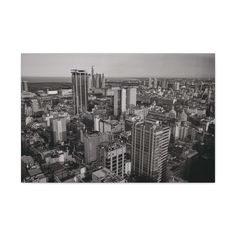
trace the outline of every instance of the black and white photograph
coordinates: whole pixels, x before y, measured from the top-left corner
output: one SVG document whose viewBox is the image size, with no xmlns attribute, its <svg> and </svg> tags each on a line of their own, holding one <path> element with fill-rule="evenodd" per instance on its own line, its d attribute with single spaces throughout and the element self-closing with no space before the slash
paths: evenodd
<svg viewBox="0 0 236 236">
<path fill-rule="evenodd" d="M 142 236 L 146 235 L 175 236 L 236 235 L 235 220 L 236 205 L 235 176 L 235 140 L 236 128 L 235 91 L 236 85 L 235 72 L 236 38 L 235 27 L 236 17 L 234 0 L 217 1 L 213 0 L 164 0 L 121 0 L 117 1 L 105 0 L 42 0 L 38 1 L 22 0 L 2 0 L 0 6 L 1 41 L 0 45 L 1 83 L 1 111 L 0 122 L 1 126 L 0 216 L 1 220 L 0 235 L 48 236 L 107 236 Z"/>
<path fill-rule="evenodd" d="M 149 182 L 157 183 L 164 182 L 176 183 L 195 182 L 214 182 L 215 178 L 215 54 L 142 54 L 138 53 L 128 54 L 93 54 L 89 54 L 22 54 L 21 59 L 22 78 L 21 115 L 22 120 L 21 139 L 21 181 L 26 183 L 30 182 L 37 183 L 53 182 L 60 183 L 126 183 Z"/>
</svg>

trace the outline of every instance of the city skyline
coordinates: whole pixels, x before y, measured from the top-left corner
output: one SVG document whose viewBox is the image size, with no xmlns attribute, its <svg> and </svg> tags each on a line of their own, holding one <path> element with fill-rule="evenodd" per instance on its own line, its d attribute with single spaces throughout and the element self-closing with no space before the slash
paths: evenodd
<svg viewBox="0 0 236 236">
<path fill-rule="evenodd" d="M 165 78 L 156 76 L 144 77 L 141 71 L 153 70 L 152 66 L 160 64 L 160 54 L 112 54 L 113 62 L 108 62 L 108 54 L 89 54 L 94 56 L 87 64 L 86 59 L 83 65 L 88 64 L 92 65 L 90 70 L 84 66 L 76 67 L 72 62 L 69 69 L 71 83 L 50 81 L 50 77 L 45 77 L 46 82 L 32 83 L 22 78 L 21 97 L 21 146 L 22 182 L 52 183 L 104 183 L 177 182 L 215 182 L 215 79 L 201 78 L 190 80 L 178 77 L 177 69 L 187 70 L 188 65 L 197 66 L 191 77 L 195 76 L 198 70 L 197 63 L 205 72 L 204 66 L 208 65 L 208 72 L 212 72 L 214 64 L 209 65 L 211 55 L 181 54 L 162 55 L 164 65 L 175 65 L 175 68 L 169 66 L 171 72 L 175 71 L 175 78 Z M 117 57 L 126 65 L 122 70 L 126 72 L 135 67 L 139 78 L 128 79 L 127 77 L 113 79 L 107 78 L 104 70 L 99 70 L 93 61 L 106 57 L 102 63 L 107 63 L 107 67 L 114 71 L 111 67 L 116 65 L 119 69 Z M 56 63 L 58 68 L 63 68 L 65 57 L 59 56 Z M 133 62 L 143 63 L 143 67 L 138 65 Z M 49 62 L 48 67 L 56 70 Z M 38 62 L 38 68 L 42 67 L 42 63 Z M 43 55 L 47 58 L 52 59 L 49 55 Z M 79 54 L 74 54 L 74 60 Z M 46 72 L 42 68 L 42 74 Z M 61 67 L 57 63 L 61 62 Z"/>
<path fill-rule="evenodd" d="M 29 77 L 31 82 L 35 82 L 37 78 L 50 77 L 54 82 L 60 77 L 65 77 L 70 78 L 70 69 L 77 68 L 85 70 L 90 74 L 91 66 L 95 66 L 96 71 L 103 71 L 106 77 L 149 77 L 156 76 L 154 77 L 187 78 L 215 78 L 215 54 L 201 54 L 197 53 L 187 54 L 169 54 L 147 53 L 99 53 L 51 54 L 39 54 L 35 53 L 33 54 L 22 54 L 21 59 L 21 73 L 22 77 Z"/>
</svg>

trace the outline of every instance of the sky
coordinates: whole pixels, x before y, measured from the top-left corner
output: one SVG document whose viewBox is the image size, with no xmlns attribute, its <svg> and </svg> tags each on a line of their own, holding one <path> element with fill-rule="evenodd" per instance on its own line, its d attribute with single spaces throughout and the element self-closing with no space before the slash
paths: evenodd
<svg viewBox="0 0 236 236">
<path fill-rule="evenodd" d="M 94 53 L 80 54 L 59 54 L 61 53 L 53 54 L 21 54 L 21 73 L 22 77 L 70 77 L 70 69 L 82 69 L 86 70 L 90 73 L 92 64 L 94 65 L 95 73 L 104 73 L 106 77 L 148 77 L 152 76 L 159 77 L 180 77 L 203 78 L 215 77 L 215 54 L 160 54 L 152 53 L 154 54 L 132 53 L 128 54 L 124 53 L 102 53 L 92 54 Z"/>
</svg>

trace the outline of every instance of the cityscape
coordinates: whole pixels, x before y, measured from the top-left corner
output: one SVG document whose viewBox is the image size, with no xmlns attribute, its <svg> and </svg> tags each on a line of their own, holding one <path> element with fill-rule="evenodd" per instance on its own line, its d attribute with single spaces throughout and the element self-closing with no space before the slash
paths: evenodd
<svg viewBox="0 0 236 236">
<path fill-rule="evenodd" d="M 63 60 L 58 66 L 58 74 L 51 73 L 50 60 L 46 69 L 37 75 L 23 72 L 27 71 L 41 70 L 37 63 L 41 63 L 39 59 L 42 55 L 34 54 L 30 55 L 37 59 L 34 66 L 25 60 L 29 55 L 22 53 L 21 96 L 21 182 L 26 183 L 184 183 L 215 182 L 215 54 L 165 54 L 119 54 L 105 55 L 108 59 L 104 59 L 102 54 L 82 55 L 84 54 L 59 55 L 69 65 L 62 74 Z M 199 74 L 206 68 L 209 73 Z M 76 57 L 79 57 L 78 64 L 74 63 Z M 73 61 L 70 66 L 70 60 L 73 56 Z M 50 57 L 49 53 L 44 57 Z"/>
</svg>

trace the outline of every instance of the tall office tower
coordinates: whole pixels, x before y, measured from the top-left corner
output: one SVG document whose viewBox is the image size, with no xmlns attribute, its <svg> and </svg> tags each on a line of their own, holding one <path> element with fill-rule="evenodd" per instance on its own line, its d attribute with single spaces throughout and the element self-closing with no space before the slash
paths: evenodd
<svg viewBox="0 0 236 236">
<path fill-rule="evenodd" d="M 101 81 L 102 79 L 101 84 L 101 88 L 105 88 L 105 78 L 103 73 L 102 76 Z"/>
<path fill-rule="evenodd" d="M 180 81 L 179 83 L 178 81 L 174 83 L 174 90 L 179 90 L 180 86 Z"/>
<path fill-rule="evenodd" d="M 212 95 L 212 89 L 210 88 L 208 92 L 208 95 L 207 102 L 210 103 Z"/>
<path fill-rule="evenodd" d="M 173 129 L 173 134 L 172 132 L 173 136 L 174 141 L 175 140 L 179 139 L 180 135 L 181 122 L 175 122 Z"/>
<path fill-rule="evenodd" d="M 91 86 L 92 88 L 96 88 L 96 77 L 94 71 L 94 66 L 92 66 L 91 69 Z"/>
<path fill-rule="evenodd" d="M 72 82 L 73 94 L 74 110 L 75 114 L 78 114 L 80 112 L 87 111 L 88 103 L 88 75 L 85 70 L 73 70 L 71 71 L 72 75 Z"/>
<path fill-rule="evenodd" d="M 117 143 L 105 143 L 101 145 L 97 147 L 97 149 L 101 165 L 105 167 L 114 173 L 122 177 L 124 177 L 125 171 L 126 150 L 126 146 L 125 144 Z"/>
<path fill-rule="evenodd" d="M 90 75 L 88 75 L 88 89 L 89 91 L 92 87 L 92 76 Z"/>
<path fill-rule="evenodd" d="M 153 80 L 150 76 L 148 83 L 148 87 L 151 88 L 152 88 L 152 80 Z"/>
<path fill-rule="evenodd" d="M 170 139 L 170 128 L 167 126 L 163 126 L 160 121 L 149 119 L 147 119 L 143 122 L 138 122 L 134 124 L 132 128 L 131 139 L 131 160 L 132 170 L 133 174 L 142 178 L 146 181 L 161 182 L 166 182 L 166 170 L 168 151 L 168 147 Z"/>
<path fill-rule="evenodd" d="M 103 84 L 103 74 L 99 74 L 99 88 L 102 88 Z"/>
<path fill-rule="evenodd" d="M 28 92 L 28 82 L 26 81 L 22 81 L 21 85 L 22 87 L 22 91 Z"/>
<path fill-rule="evenodd" d="M 127 101 L 126 99 L 127 106 L 129 109 L 132 105 L 135 106 L 136 106 L 137 98 L 137 89 L 135 88 L 128 88 L 127 91 Z"/>
<path fill-rule="evenodd" d="M 99 74 L 99 88 L 102 88 L 102 74 Z"/>
<path fill-rule="evenodd" d="M 156 90 L 157 86 L 157 78 L 154 78 L 154 87 Z"/>
<path fill-rule="evenodd" d="M 95 115 L 94 118 L 94 131 L 99 131 L 99 126 L 100 120 L 101 118 L 97 115 Z"/>
<path fill-rule="evenodd" d="M 127 97 L 126 93 L 126 89 L 121 89 L 121 113 L 124 114 L 122 113 L 126 112 L 126 95 Z"/>
<path fill-rule="evenodd" d="M 120 95 L 120 89 L 112 89 L 113 91 L 114 96 L 113 97 L 113 112 L 114 116 L 118 116 L 120 112 L 119 113 L 120 102 L 121 104 L 119 93 Z"/>
<path fill-rule="evenodd" d="M 164 80 L 161 81 L 161 87 L 165 89 L 169 88 L 168 87 L 168 81 L 164 79 Z"/>
<path fill-rule="evenodd" d="M 180 126 L 179 135 L 179 139 L 183 141 L 186 139 L 189 134 L 190 130 L 189 126 L 186 124 Z"/>
<path fill-rule="evenodd" d="M 119 88 L 114 90 L 114 107 L 113 105 L 114 112 L 114 116 L 119 116 L 123 114 L 126 110 L 126 89 L 121 88 L 123 89 L 121 89 Z"/>
<path fill-rule="evenodd" d="M 53 137 L 54 144 L 58 143 L 56 142 L 61 142 L 66 141 L 67 137 L 66 120 L 66 118 L 56 118 L 51 120 L 52 123 Z"/>
<path fill-rule="evenodd" d="M 95 87 L 98 88 L 99 88 L 99 82 L 100 78 L 99 80 L 100 75 L 97 73 L 96 72 L 95 77 L 96 84 Z"/>
<path fill-rule="evenodd" d="M 84 145 L 85 159 L 85 163 L 88 164 L 97 160 L 97 146 L 101 144 L 103 142 L 108 142 L 109 140 L 109 134 L 107 133 L 93 133 L 91 134 L 85 134 L 84 139 Z"/>
</svg>

